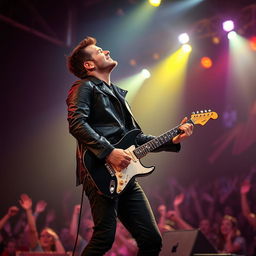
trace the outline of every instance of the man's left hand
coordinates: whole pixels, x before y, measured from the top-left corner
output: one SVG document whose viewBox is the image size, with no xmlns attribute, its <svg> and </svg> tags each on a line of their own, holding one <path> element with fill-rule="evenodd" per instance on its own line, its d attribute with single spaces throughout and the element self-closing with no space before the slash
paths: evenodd
<svg viewBox="0 0 256 256">
<path fill-rule="evenodd" d="M 188 119 L 186 116 L 181 122 L 181 126 L 178 128 L 184 132 L 176 136 L 172 139 L 172 141 L 174 144 L 178 144 L 179 143 L 186 138 L 192 135 L 193 131 L 193 125 L 189 123 L 185 123 L 189 120 Z"/>
</svg>

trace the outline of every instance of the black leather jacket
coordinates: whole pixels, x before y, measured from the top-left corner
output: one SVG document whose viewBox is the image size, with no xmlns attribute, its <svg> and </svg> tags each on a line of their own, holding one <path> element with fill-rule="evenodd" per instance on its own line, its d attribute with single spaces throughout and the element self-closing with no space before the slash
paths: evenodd
<svg viewBox="0 0 256 256">
<path fill-rule="evenodd" d="M 128 104 L 125 100 L 126 91 L 114 85 L 116 94 L 114 93 L 107 84 L 95 77 L 89 76 L 84 79 L 75 82 L 69 92 L 67 100 L 69 128 L 71 134 L 76 138 L 78 143 L 77 148 L 77 185 L 81 184 L 86 173 L 86 170 L 83 163 L 83 155 L 86 149 L 92 151 L 100 160 L 104 160 L 111 152 L 114 148 L 113 144 L 119 141 L 125 134 L 129 130 L 140 128 L 133 116 Z M 159 148 L 159 150 L 172 151 L 176 152 L 180 150 L 180 144 L 174 144 L 170 142 Z M 136 141 L 139 146 L 154 138 L 154 136 L 148 135 L 142 133 L 137 136 Z M 129 127 L 125 126 L 128 120 Z"/>
</svg>

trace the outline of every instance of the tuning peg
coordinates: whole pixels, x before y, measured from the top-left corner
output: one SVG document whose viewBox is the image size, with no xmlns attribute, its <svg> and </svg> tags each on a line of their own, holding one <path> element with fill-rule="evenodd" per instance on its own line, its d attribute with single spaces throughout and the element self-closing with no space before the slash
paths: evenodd
<svg viewBox="0 0 256 256">
<path fill-rule="evenodd" d="M 199 111 L 196 111 L 196 114 L 199 114 Z"/>
<path fill-rule="evenodd" d="M 195 113 L 196 112 L 192 112 L 193 116 Z"/>
<path fill-rule="evenodd" d="M 204 113 L 201 109 L 200 113 Z"/>
<path fill-rule="evenodd" d="M 208 111 L 209 112 L 211 112 L 210 108 Z"/>
<path fill-rule="evenodd" d="M 203 111 L 206 113 L 209 111 L 205 110 Z"/>
</svg>

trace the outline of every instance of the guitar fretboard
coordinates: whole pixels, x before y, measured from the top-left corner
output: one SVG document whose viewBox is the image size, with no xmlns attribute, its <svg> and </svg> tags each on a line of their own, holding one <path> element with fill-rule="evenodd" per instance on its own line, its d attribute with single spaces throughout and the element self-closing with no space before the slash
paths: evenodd
<svg viewBox="0 0 256 256">
<path fill-rule="evenodd" d="M 183 132 L 179 128 L 180 125 L 176 127 L 153 139 L 146 143 L 136 148 L 133 152 L 138 159 L 140 159 L 145 156 L 149 153 L 163 145 L 168 142 L 170 142 L 170 140 L 181 133 Z M 190 120 L 186 122 L 189 123 L 193 124 L 193 122 L 190 118 Z"/>
</svg>

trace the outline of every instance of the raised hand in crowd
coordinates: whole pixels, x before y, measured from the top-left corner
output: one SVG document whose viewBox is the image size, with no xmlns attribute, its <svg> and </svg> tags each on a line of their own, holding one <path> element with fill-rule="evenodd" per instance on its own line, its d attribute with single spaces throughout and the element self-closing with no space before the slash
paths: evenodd
<svg viewBox="0 0 256 256">
<path fill-rule="evenodd" d="M 36 216 L 41 213 L 45 211 L 47 204 L 48 203 L 43 200 L 39 200 L 41 201 L 38 201 L 36 205 L 35 210 L 34 216 Z"/>
<path fill-rule="evenodd" d="M 75 205 L 73 209 L 73 212 L 70 224 L 70 232 L 71 236 L 75 239 L 77 234 L 78 224 L 79 215 L 80 211 L 80 205 Z"/>
<path fill-rule="evenodd" d="M 248 194 L 249 190 L 250 192 L 251 186 L 250 181 L 246 179 L 246 181 L 245 179 L 241 185 L 240 190 L 241 195 L 242 194 L 246 194 L 244 195 Z"/>
<path fill-rule="evenodd" d="M 166 213 L 167 215 L 167 209 L 166 205 L 162 204 L 160 205 L 159 205 L 157 210 L 158 210 L 159 215 L 158 224 L 157 222 L 158 226 L 158 227 L 161 233 L 172 230 L 172 227 L 171 226 L 167 224 Z"/>
<path fill-rule="evenodd" d="M 251 212 L 250 206 L 248 200 L 247 195 L 249 192 L 251 188 L 251 185 L 249 180 L 247 179 L 246 181 L 245 179 L 240 188 L 241 201 L 241 204 L 242 212 L 244 216 L 252 226 L 254 228 L 256 228 L 256 218 L 255 214 Z"/>
<path fill-rule="evenodd" d="M 19 202 L 21 206 L 26 212 L 27 219 L 29 228 L 29 238 L 30 248 L 35 248 L 38 242 L 38 235 L 36 226 L 35 219 L 32 212 L 32 201 L 30 197 L 26 194 L 21 194 Z"/>
<path fill-rule="evenodd" d="M 32 210 L 32 199 L 26 194 L 21 194 L 19 202 L 21 206 L 26 212 L 29 228 L 29 232 L 30 248 L 35 251 L 48 251 L 65 252 L 64 248 L 58 237 L 58 236 L 52 229 L 48 228 L 44 228 L 41 232 L 39 237 L 36 225 L 35 218 L 33 215 Z"/>
<path fill-rule="evenodd" d="M 94 226 L 92 221 L 88 219 L 83 217 L 83 221 L 80 229 L 81 231 L 81 233 L 79 231 L 78 238 L 76 249 L 76 252 L 80 255 L 84 248 L 86 246 L 92 235 L 93 226 Z M 70 224 L 70 234 L 74 242 L 75 242 L 76 237 L 77 235 L 79 219 L 80 209 L 80 204 L 79 206 L 78 204 L 74 206 L 73 211 L 73 212 Z M 82 236 L 81 234 L 82 232 L 83 234 Z"/>
<path fill-rule="evenodd" d="M 9 217 L 15 216 L 19 211 L 19 208 L 15 206 L 12 206 L 8 209 L 8 213 L 7 213 Z"/>
<path fill-rule="evenodd" d="M 27 211 L 27 210 L 31 210 L 32 206 L 32 201 L 30 197 L 26 194 L 21 194 L 19 202 L 22 208 Z"/>
<path fill-rule="evenodd" d="M 0 231 L 3 227 L 11 217 L 16 215 L 19 211 L 19 210 L 20 209 L 15 206 L 10 206 L 8 210 L 4 217 L 0 219 Z"/>
<path fill-rule="evenodd" d="M 174 210 L 177 212 L 175 213 L 181 217 L 181 213 L 179 207 L 183 202 L 185 197 L 184 193 L 182 193 L 176 196 L 175 197 L 173 203 Z"/>
<path fill-rule="evenodd" d="M 175 211 L 168 211 L 166 215 L 166 218 L 175 223 L 176 230 L 177 229 L 181 229 L 190 230 L 194 228 L 189 224 Z"/>
</svg>

